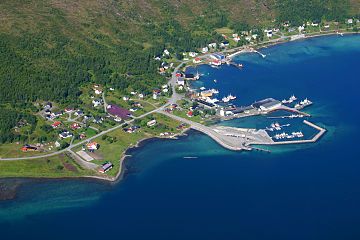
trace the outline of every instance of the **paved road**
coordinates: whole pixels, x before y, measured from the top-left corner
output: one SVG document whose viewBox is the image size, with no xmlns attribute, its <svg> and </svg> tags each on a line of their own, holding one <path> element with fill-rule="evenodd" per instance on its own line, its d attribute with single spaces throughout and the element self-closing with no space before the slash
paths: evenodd
<svg viewBox="0 0 360 240">
<path fill-rule="evenodd" d="M 163 114 L 169 117 L 187 124 L 190 125 L 191 128 L 201 132 L 207 135 L 213 139 L 218 143 L 225 148 L 232 150 L 243 150 L 244 148 L 242 145 L 242 143 L 238 141 L 234 141 L 234 138 L 221 134 L 217 133 L 219 132 L 214 131 L 214 129 L 203 125 L 199 123 L 174 115 L 163 111 L 159 111 Z"/>
</svg>

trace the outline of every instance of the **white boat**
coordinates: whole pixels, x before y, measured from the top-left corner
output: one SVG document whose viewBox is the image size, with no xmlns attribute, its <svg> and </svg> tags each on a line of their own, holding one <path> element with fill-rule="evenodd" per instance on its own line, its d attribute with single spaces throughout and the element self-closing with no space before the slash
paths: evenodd
<svg viewBox="0 0 360 240">
<path fill-rule="evenodd" d="M 219 102 L 220 101 L 216 98 L 210 99 L 212 98 L 207 97 L 205 101 L 209 103 L 213 103 L 212 104 Z"/>
<path fill-rule="evenodd" d="M 229 98 L 225 97 L 223 97 L 222 100 L 225 104 L 226 103 L 230 101 Z"/>
<path fill-rule="evenodd" d="M 235 96 L 232 96 L 231 94 L 229 95 L 228 96 L 229 100 L 234 100 L 238 97 Z"/>
<path fill-rule="evenodd" d="M 213 83 L 217 83 L 217 80 L 216 79 L 212 80 L 215 82 Z"/>
<path fill-rule="evenodd" d="M 218 94 L 220 92 L 216 89 L 211 89 L 212 93 L 214 94 Z"/>
<path fill-rule="evenodd" d="M 200 90 L 203 91 L 207 88 L 204 87 L 200 87 Z"/>
<path fill-rule="evenodd" d="M 301 104 L 299 105 L 308 105 L 312 104 L 312 102 L 306 98 L 307 99 L 305 99 L 299 103 Z"/>
<path fill-rule="evenodd" d="M 226 97 L 224 97 L 223 96 L 222 101 L 226 103 L 227 102 L 232 101 L 230 100 L 235 100 L 237 97 L 230 94 Z"/>
<path fill-rule="evenodd" d="M 282 103 L 286 104 L 291 103 L 297 100 L 297 99 L 293 94 L 288 100 L 284 100 L 286 99 L 282 100 Z"/>
<path fill-rule="evenodd" d="M 293 95 L 289 98 L 290 102 L 291 100 L 292 102 L 297 100 L 297 98 Z"/>
</svg>

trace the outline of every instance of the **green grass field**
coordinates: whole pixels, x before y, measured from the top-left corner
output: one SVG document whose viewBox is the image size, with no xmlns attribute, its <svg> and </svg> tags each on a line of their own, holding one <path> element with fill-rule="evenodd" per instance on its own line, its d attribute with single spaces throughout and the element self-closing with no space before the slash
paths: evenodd
<svg viewBox="0 0 360 240">
<path fill-rule="evenodd" d="M 91 175 L 94 173 L 91 171 L 82 169 L 80 166 L 69 157 L 63 154 L 47 158 L 27 160 L 13 161 L 0 161 L 0 177 L 36 177 L 49 178 L 72 177 L 78 177 L 87 175 Z"/>
</svg>

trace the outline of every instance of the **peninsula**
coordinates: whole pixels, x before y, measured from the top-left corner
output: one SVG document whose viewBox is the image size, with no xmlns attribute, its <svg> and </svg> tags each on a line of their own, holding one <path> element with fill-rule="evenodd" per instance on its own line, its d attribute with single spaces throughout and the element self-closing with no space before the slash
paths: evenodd
<svg viewBox="0 0 360 240">
<path fill-rule="evenodd" d="M 167 39 L 189 38 L 191 32 L 181 31 L 182 27 L 175 22 L 161 25 L 161 29 L 157 29 L 158 25 L 149 23 L 146 29 L 150 39 L 157 37 L 150 34 L 152 28 L 159 32 L 166 31 L 167 27 L 180 30 L 179 36 L 169 36 L 170 30 L 162 38 L 166 44 L 155 42 L 141 44 L 141 51 L 130 47 L 120 47 L 122 42 L 99 34 L 92 39 L 89 46 L 95 45 L 105 49 L 116 41 L 116 54 L 111 53 L 107 56 L 91 54 L 92 58 L 87 58 L 85 54 L 80 54 L 66 64 L 58 59 L 49 58 L 43 61 L 38 58 L 34 67 L 46 65 L 55 69 L 33 75 L 38 81 L 38 88 L 33 89 L 34 84 L 16 85 L 17 89 L 25 89 L 12 94 L 2 90 L 0 109 L 3 113 L 1 121 L 0 170 L 0 177 L 40 177 L 51 178 L 74 177 L 88 177 L 114 181 L 122 175 L 127 149 L 135 147 L 144 139 L 155 138 L 166 138 L 175 139 L 191 128 L 207 135 L 223 147 L 235 151 L 249 150 L 271 151 L 261 146 L 290 144 L 313 143 L 319 140 L 327 130 L 311 122 L 311 116 L 302 110 L 313 103 L 307 99 L 298 100 L 294 95 L 287 100 L 274 99 L 270 96 L 263 96 L 264 100 L 248 99 L 248 106 L 237 106 L 231 102 L 237 98 L 229 93 L 220 100 L 215 97 L 220 93 L 215 89 L 197 89 L 192 87 L 192 83 L 202 78 L 201 74 L 187 71 L 188 67 L 206 64 L 218 69 L 225 65 L 234 66 L 239 71 L 246 71 L 246 66 L 233 60 L 236 55 L 244 53 L 256 53 L 262 58 L 268 58 L 262 52 L 262 48 L 272 45 L 312 37 L 334 34 L 340 36 L 357 33 L 360 23 L 355 14 L 345 14 L 334 19 L 303 18 L 301 22 L 294 19 L 284 19 L 285 14 L 280 14 L 276 21 L 264 22 L 263 26 L 243 24 L 236 21 L 229 23 L 223 11 L 219 11 L 219 23 L 205 27 L 201 23 L 196 27 L 213 30 L 212 36 L 203 37 L 188 47 L 188 40 L 180 43 Z M 303 118 L 302 123 L 317 132 L 308 137 L 300 131 L 285 132 L 286 127 L 275 121 L 269 126 L 263 129 L 241 128 L 221 126 L 218 122 L 232 119 L 259 116 L 279 118 L 272 113 L 281 112 L 285 114 L 280 118 L 295 119 Z M 60 37 L 55 42 L 48 42 L 47 52 L 36 53 L 35 56 L 50 54 L 62 56 L 57 46 L 70 47 L 71 41 Z M 24 79 L 27 73 L 23 72 L 21 76 L 9 69 L 10 75 L 3 76 L 2 86 L 8 85 L 14 90 L 11 78 Z M 4 55 L 12 57 L 11 37 L 5 36 Z M 17 59 L 18 69 L 31 66 L 24 59 Z M 81 45 L 76 45 L 70 52 L 84 51 Z M 29 45 L 36 51 L 38 43 L 44 40 L 40 40 Z M 3 62 L 7 63 L 15 60 L 6 58 Z M 15 100 L 27 99 L 19 104 Z M 69 82 L 60 79 L 75 79 Z M 55 79 L 50 85 L 48 79 Z M 56 66 L 61 65 L 61 69 L 56 70 Z M 22 47 L 20 39 L 18 45 Z M 78 70 L 72 66 L 79 66 Z"/>
</svg>

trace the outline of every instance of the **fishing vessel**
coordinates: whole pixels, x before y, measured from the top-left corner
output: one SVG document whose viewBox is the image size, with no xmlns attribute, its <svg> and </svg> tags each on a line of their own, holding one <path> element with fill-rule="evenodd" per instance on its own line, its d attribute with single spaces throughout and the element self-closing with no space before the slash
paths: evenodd
<svg viewBox="0 0 360 240">
<path fill-rule="evenodd" d="M 212 93 L 214 94 L 218 94 L 219 92 L 219 90 L 215 89 L 211 89 Z"/>
<path fill-rule="evenodd" d="M 226 103 L 232 100 L 235 100 L 237 97 L 230 94 L 227 96 L 222 98 L 222 101 Z"/>
<path fill-rule="evenodd" d="M 297 109 L 301 109 L 313 104 L 313 102 L 306 98 L 305 99 L 296 104 L 295 107 Z"/>
<path fill-rule="evenodd" d="M 297 100 L 297 99 L 293 94 L 288 100 L 284 100 L 286 99 L 282 100 L 283 105 L 284 104 L 288 104 L 293 102 Z"/>
</svg>

